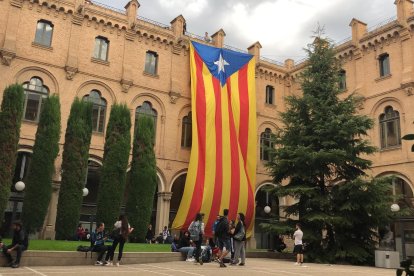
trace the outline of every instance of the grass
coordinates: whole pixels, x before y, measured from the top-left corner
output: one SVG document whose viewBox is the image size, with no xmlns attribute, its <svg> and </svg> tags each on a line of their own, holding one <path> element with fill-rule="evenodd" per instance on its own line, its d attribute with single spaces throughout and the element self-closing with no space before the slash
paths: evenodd
<svg viewBox="0 0 414 276">
<path fill-rule="evenodd" d="M 91 242 L 83 241 L 68 241 L 46 240 L 29 240 L 29 250 L 50 251 L 76 251 L 76 248 L 80 245 L 89 246 Z M 133 243 L 126 243 L 124 248 L 124 252 L 170 252 L 171 248 L 169 244 L 155 244 Z M 3 239 L 3 242 L 7 245 L 11 243 L 11 239 Z M 106 245 L 112 245 L 109 241 Z"/>
</svg>

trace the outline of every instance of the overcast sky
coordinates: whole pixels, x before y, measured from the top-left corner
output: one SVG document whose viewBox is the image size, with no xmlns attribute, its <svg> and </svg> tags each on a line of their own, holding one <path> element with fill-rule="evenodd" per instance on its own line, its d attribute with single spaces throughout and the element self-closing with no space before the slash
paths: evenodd
<svg viewBox="0 0 414 276">
<path fill-rule="evenodd" d="M 262 46 L 261 55 L 281 62 L 288 58 L 298 60 L 306 56 L 303 49 L 308 43 L 312 41 L 311 37 L 318 24 L 324 27 L 326 35 L 335 41 L 340 41 L 351 36 L 350 21 L 355 18 L 368 24 L 368 28 L 397 15 L 394 0 L 140 0 L 139 15 L 166 24 L 177 16 L 181 14 L 187 19 L 187 31 L 203 36 L 206 31 L 211 35 L 221 28 L 226 32 L 225 44 L 238 48 L 245 49 L 258 40 Z M 122 9 L 129 0 L 99 0 L 97 1 L 114 7 Z"/>
</svg>

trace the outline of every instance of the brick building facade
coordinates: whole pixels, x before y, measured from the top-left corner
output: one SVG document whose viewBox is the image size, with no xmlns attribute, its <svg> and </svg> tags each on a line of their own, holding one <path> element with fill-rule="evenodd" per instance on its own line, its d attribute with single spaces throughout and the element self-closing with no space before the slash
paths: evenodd
<svg viewBox="0 0 414 276">
<path fill-rule="evenodd" d="M 90 150 L 90 159 L 86 184 L 90 192 L 84 199 L 81 221 L 93 220 L 99 177 L 99 168 L 102 162 L 105 131 L 111 105 L 116 102 L 127 104 L 130 109 L 133 123 L 138 113 L 153 116 L 156 123 L 156 147 L 158 185 L 153 217 L 156 233 L 171 222 L 181 199 L 190 152 L 191 138 L 189 51 L 189 43 L 191 39 L 218 47 L 233 48 L 224 44 L 226 34 L 221 28 L 208 39 L 187 32 L 185 18 L 180 15 L 166 25 L 139 16 L 139 4 L 137 0 L 125 1 L 125 9 L 119 10 L 92 1 L 78 0 L 0 0 L 0 92 L 9 84 L 17 82 L 25 85 L 26 91 L 25 112 L 22 126 L 15 180 L 24 179 L 34 141 L 41 100 L 51 94 L 60 95 L 62 119 L 61 152 L 63 148 L 65 130 L 71 104 L 75 97 L 90 99 L 94 104 L 94 129 Z M 414 23 L 413 2 L 409 0 L 396 0 L 397 16 L 377 26 L 367 28 L 366 24 L 356 19 L 350 22 L 351 38 L 337 45 L 337 55 L 343 62 L 343 78 L 342 87 L 346 93 L 356 93 L 365 99 L 359 111 L 375 119 L 375 125 L 369 134 L 372 143 L 380 149 L 372 158 L 374 165 L 369 173 L 373 176 L 395 174 L 399 177 L 394 186 L 394 193 L 404 193 L 408 201 L 412 200 L 414 175 L 413 166 L 414 157 L 409 143 L 401 142 L 401 136 L 406 133 L 413 132 L 414 110 L 411 105 L 414 101 L 414 41 L 413 37 Z M 266 185 L 271 185 L 271 180 L 264 166 L 268 154 L 262 145 L 269 145 L 269 133 L 275 131 L 280 123 L 277 114 L 285 109 L 284 96 L 301 93 L 297 78 L 306 63 L 289 59 L 282 63 L 260 57 L 261 44 L 257 41 L 246 50 L 257 59 L 256 79 L 257 93 L 257 190 L 257 221 L 268 216 L 262 212 L 265 205 L 270 205 L 274 214 L 279 214 L 279 207 L 290 203 L 287 199 L 272 200 L 260 189 Z M 55 163 L 54 191 L 41 236 L 45 238 L 53 238 L 60 179 L 61 153 Z M 6 220 L 19 213 L 22 194 L 13 192 Z M 259 247 L 266 247 L 269 240 L 256 229 L 256 241 Z"/>
</svg>

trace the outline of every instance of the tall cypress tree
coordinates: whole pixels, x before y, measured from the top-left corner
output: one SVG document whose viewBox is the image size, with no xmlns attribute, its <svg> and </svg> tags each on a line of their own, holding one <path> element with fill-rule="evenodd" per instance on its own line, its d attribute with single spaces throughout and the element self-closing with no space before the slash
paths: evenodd
<svg viewBox="0 0 414 276">
<path fill-rule="evenodd" d="M 90 145 L 92 132 L 92 104 L 76 98 L 72 104 L 70 113 L 67 124 L 64 148 L 62 158 L 62 177 L 59 194 L 59 199 L 57 209 L 56 228 L 56 239 L 70 239 L 73 235 L 79 220 L 81 204 L 82 204 L 82 190 L 86 178 Z"/>
<path fill-rule="evenodd" d="M 101 171 L 100 184 L 98 193 L 97 212 L 97 221 L 108 223 L 115 221 L 119 214 L 126 180 L 126 173 L 131 145 L 131 137 L 130 133 L 131 125 L 130 112 L 128 108 L 125 104 L 114 104 L 111 109 L 110 117 L 107 129 L 104 150 L 104 156 L 103 165 Z"/>
<path fill-rule="evenodd" d="M 10 189 L 16 164 L 17 151 L 20 133 L 21 121 L 23 115 L 24 99 L 24 91 L 22 86 L 16 84 L 10 86 L 5 89 L 1 106 L 0 119 L 0 196 L 0 214 L 4 214 L 10 195 Z"/>
<path fill-rule="evenodd" d="M 61 121 L 59 96 L 53 95 L 44 100 L 44 104 L 40 115 L 33 152 L 32 160 L 27 177 L 27 182 L 23 205 L 22 215 L 23 223 L 27 231 L 34 232 L 40 229 L 43 225 L 52 193 L 52 178 L 55 171 L 54 162 L 59 152 L 59 145 Z"/>
<path fill-rule="evenodd" d="M 370 168 L 371 162 L 364 158 L 376 150 L 366 139 L 367 132 L 374 124 L 368 116 L 357 114 L 358 99 L 353 95 L 342 95 L 338 85 L 341 67 L 335 56 L 335 49 L 329 41 L 318 36 L 308 49 L 308 63 L 301 76 L 302 97 L 291 96 L 286 98 L 287 110 L 280 115 L 284 126 L 274 139 L 278 146 L 272 153 L 272 160 L 268 165 L 272 172 L 275 184 L 284 184 L 275 189 L 276 196 L 292 196 L 298 201 L 284 210 L 290 218 L 286 223 L 276 223 L 268 228 L 275 230 L 286 229 L 287 224 L 291 226 L 299 220 L 303 227 L 305 241 L 310 242 L 310 249 L 306 255 L 309 259 L 333 262 L 342 258 L 355 263 L 366 263 L 372 261 L 376 233 L 372 230 L 390 221 L 390 182 L 386 180 L 371 181 L 364 179 L 366 170 Z M 324 240 L 322 233 L 327 233 Z"/>
<path fill-rule="evenodd" d="M 156 189 L 157 182 L 156 169 L 156 162 L 154 150 L 154 124 L 152 118 L 145 116 L 140 116 L 137 121 L 137 125 L 135 131 L 133 150 L 133 156 L 128 187 L 128 196 L 126 206 L 126 213 L 129 219 L 131 225 L 133 225 L 135 229 L 131 234 L 137 241 L 145 241 L 147 226 L 150 220 L 153 206 L 153 200 Z"/>
</svg>

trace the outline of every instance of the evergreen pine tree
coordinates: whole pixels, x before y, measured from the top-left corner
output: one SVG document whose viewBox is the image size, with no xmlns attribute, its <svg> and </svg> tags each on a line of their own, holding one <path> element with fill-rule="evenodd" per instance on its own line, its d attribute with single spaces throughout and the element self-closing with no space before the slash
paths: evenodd
<svg viewBox="0 0 414 276">
<path fill-rule="evenodd" d="M 23 115 L 24 99 L 24 91 L 22 86 L 16 84 L 10 86 L 5 89 L 1 106 L 0 119 L 0 196 L 0 214 L 4 214 L 9 198 L 11 185 L 13 185 L 12 181 L 16 163 L 18 145 L 20 134 L 21 119 Z"/>
<path fill-rule="evenodd" d="M 59 199 L 57 209 L 56 227 L 56 239 L 68 239 L 72 237 L 78 223 L 79 222 L 80 210 L 82 202 L 82 192 L 85 182 L 87 170 L 90 144 L 92 132 L 92 104 L 76 98 L 72 104 L 66 130 L 64 147 L 62 157 L 62 177 L 59 194 Z"/>
<path fill-rule="evenodd" d="M 286 230 L 286 225 L 292 226 L 299 220 L 302 225 L 305 240 L 311 244 L 306 255 L 309 259 L 332 262 L 341 257 L 356 263 L 371 261 L 374 252 L 372 246 L 375 234 L 372 230 L 389 221 L 390 215 L 389 207 L 392 200 L 389 181 L 379 180 L 361 180 L 372 163 L 364 157 L 376 151 L 365 138 L 373 123 L 367 116 L 357 114 L 356 109 L 360 100 L 353 95 L 342 95 L 339 88 L 340 64 L 336 58 L 333 46 L 328 40 L 318 36 L 307 50 L 308 56 L 307 66 L 301 75 L 303 96 L 287 96 L 287 111 L 280 114 L 284 126 L 275 137 L 276 149 L 272 150 L 272 161 L 268 164 L 276 184 L 283 184 L 274 190 L 277 196 L 290 196 L 297 199 L 296 203 L 286 207 L 284 211 L 290 218 L 287 222 L 263 226 L 269 229 Z M 367 218 L 368 213 L 376 218 Z M 362 215 L 357 213 L 370 211 Z M 326 234 L 322 240 L 322 233 Z"/>
<path fill-rule="evenodd" d="M 53 95 L 44 100 L 37 129 L 31 164 L 28 172 L 22 214 L 22 218 L 25 229 L 29 232 L 34 232 L 40 229 L 43 225 L 49 204 L 52 192 L 52 178 L 55 171 L 54 162 L 59 152 L 59 145 L 61 121 L 59 96 Z"/>
<path fill-rule="evenodd" d="M 141 242 L 144 242 L 148 224 L 149 224 L 151 217 L 153 205 L 154 194 L 156 190 L 157 183 L 156 168 L 156 162 L 154 148 L 154 140 L 155 136 L 153 119 L 146 116 L 140 116 L 137 121 L 137 125 L 135 129 L 135 133 L 133 149 L 133 156 L 128 187 L 128 196 L 126 206 L 126 213 L 129 219 L 130 223 L 135 229 L 131 234 L 134 240 Z"/>
<path fill-rule="evenodd" d="M 104 150 L 104 158 L 101 173 L 100 184 L 98 192 L 97 211 L 97 222 L 112 223 L 116 220 L 119 214 L 125 186 L 127 168 L 131 143 L 130 127 L 131 129 L 130 111 L 126 105 L 114 104 L 111 109 L 110 117 L 107 129 Z"/>
</svg>

